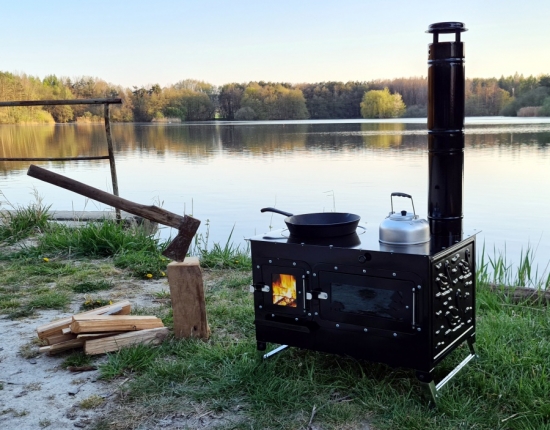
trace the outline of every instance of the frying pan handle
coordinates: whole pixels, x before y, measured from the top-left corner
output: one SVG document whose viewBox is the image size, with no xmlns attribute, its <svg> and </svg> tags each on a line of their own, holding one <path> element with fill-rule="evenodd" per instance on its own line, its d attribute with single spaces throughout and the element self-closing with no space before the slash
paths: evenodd
<svg viewBox="0 0 550 430">
<path fill-rule="evenodd" d="M 261 210 L 262 214 L 264 212 L 272 212 L 276 213 L 290 217 L 294 215 L 293 214 L 288 212 L 283 211 L 275 208 L 269 207 L 265 208 L 262 208 Z"/>
</svg>

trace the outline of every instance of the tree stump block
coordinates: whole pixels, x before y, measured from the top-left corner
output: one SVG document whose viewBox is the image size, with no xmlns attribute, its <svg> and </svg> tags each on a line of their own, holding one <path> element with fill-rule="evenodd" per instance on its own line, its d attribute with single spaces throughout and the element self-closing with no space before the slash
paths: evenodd
<svg viewBox="0 0 550 430">
<path fill-rule="evenodd" d="M 188 257 L 182 262 L 172 262 L 167 265 L 167 274 L 173 311 L 174 331 L 176 338 L 185 338 L 194 337 L 204 339 L 208 339 L 210 335 L 210 331 L 207 321 L 202 273 L 199 262 L 198 257 Z"/>
</svg>

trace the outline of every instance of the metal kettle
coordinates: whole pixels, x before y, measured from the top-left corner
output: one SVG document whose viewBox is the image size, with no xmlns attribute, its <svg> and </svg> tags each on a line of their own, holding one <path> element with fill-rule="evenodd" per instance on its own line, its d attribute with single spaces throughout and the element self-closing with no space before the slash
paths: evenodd
<svg viewBox="0 0 550 430">
<path fill-rule="evenodd" d="M 421 219 L 415 214 L 414 203 L 411 195 L 398 192 L 391 193 L 391 211 L 388 216 L 382 222 L 379 227 L 379 241 L 384 244 L 397 245 L 413 245 L 427 243 L 430 239 L 430 232 L 428 220 Z M 411 199 L 413 213 L 403 210 L 396 213 L 393 209 L 393 197 L 403 197 Z"/>
</svg>

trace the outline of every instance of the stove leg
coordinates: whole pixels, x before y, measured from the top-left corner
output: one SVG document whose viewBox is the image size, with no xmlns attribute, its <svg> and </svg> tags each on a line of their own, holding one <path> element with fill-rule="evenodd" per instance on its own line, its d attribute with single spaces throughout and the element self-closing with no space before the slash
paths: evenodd
<svg viewBox="0 0 550 430">
<path fill-rule="evenodd" d="M 470 354 L 450 372 L 438 383 L 436 384 L 433 379 L 433 374 L 430 372 L 423 372 L 417 371 L 416 375 L 422 384 L 426 387 L 430 397 L 430 401 L 435 407 L 437 404 L 437 399 L 440 395 L 439 393 L 448 382 L 468 363 L 473 359 L 478 358 L 475 350 L 474 343 L 470 338 L 467 342 Z"/>
<path fill-rule="evenodd" d="M 257 350 L 260 351 L 265 351 L 267 346 L 266 343 L 266 342 L 257 341 Z"/>
<path fill-rule="evenodd" d="M 277 354 L 286 349 L 290 346 L 287 345 L 280 345 L 280 346 L 269 352 L 263 355 L 263 359 L 266 359 L 276 354 Z"/>
</svg>

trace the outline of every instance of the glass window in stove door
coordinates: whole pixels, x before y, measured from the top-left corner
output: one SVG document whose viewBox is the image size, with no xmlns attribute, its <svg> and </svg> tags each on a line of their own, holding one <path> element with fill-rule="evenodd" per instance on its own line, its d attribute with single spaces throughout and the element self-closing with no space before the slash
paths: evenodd
<svg viewBox="0 0 550 430">
<path fill-rule="evenodd" d="M 286 274 L 277 274 L 272 275 L 273 304 L 276 305 L 290 307 L 294 308 L 297 307 L 297 299 L 296 278 L 294 275 Z"/>
<path fill-rule="evenodd" d="M 338 312 L 376 316 L 386 318 L 396 318 L 395 312 L 396 308 L 395 298 L 396 292 L 391 290 L 333 282 L 331 285 L 331 310 Z"/>
</svg>

